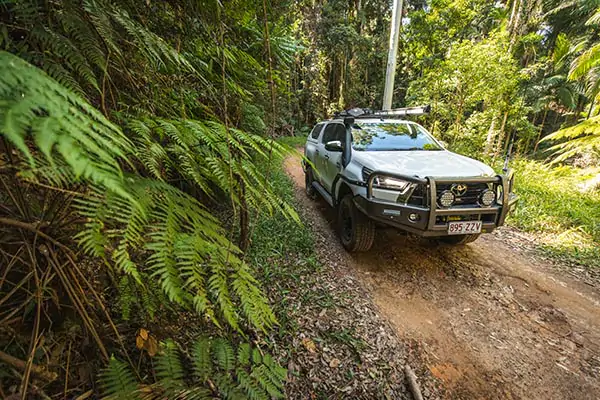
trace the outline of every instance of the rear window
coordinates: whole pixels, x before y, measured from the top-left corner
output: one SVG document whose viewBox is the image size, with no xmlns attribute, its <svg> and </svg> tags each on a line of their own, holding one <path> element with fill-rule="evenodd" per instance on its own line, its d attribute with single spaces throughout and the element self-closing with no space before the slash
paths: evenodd
<svg viewBox="0 0 600 400">
<path fill-rule="evenodd" d="M 324 124 L 322 123 L 320 123 L 316 125 L 311 132 L 310 137 L 314 139 L 318 139 L 320 133 Z"/>
</svg>

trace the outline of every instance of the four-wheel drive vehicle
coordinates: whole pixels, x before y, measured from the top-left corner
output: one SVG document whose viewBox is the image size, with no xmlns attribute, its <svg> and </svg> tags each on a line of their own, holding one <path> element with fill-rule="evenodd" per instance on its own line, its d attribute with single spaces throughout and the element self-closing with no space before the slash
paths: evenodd
<svg viewBox="0 0 600 400">
<path fill-rule="evenodd" d="M 492 168 L 480 162 L 449 151 L 419 124 L 398 118 L 398 116 L 423 113 L 423 109 L 408 108 L 375 113 L 354 109 L 339 114 L 333 119 L 318 123 L 307 138 L 303 163 L 307 195 L 313 199 L 318 192 L 332 207 L 338 207 L 339 236 L 345 248 L 350 251 L 366 251 L 373 245 L 376 223 L 395 227 L 421 236 L 432 237 L 449 244 L 461 244 L 473 241 L 482 233 L 489 233 L 504 223 L 507 214 L 518 199 L 512 192 L 514 174 L 506 168 L 503 175 L 496 174 Z"/>
</svg>

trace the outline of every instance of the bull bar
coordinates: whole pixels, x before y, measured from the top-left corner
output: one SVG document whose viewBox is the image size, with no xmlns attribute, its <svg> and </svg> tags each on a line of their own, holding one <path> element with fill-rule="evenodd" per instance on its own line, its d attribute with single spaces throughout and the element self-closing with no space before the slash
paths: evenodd
<svg viewBox="0 0 600 400">
<path fill-rule="evenodd" d="M 380 171 L 371 172 L 367 181 L 367 194 L 366 199 L 361 196 L 355 196 L 355 203 L 359 209 L 373 219 L 388 225 L 399 227 L 422 236 L 441 236 L 447 233 L 447 223 L 440 224 L 436 223 L 437 217 L 444 216 L 484 215 L 489 216 L 487 221 L 482 221 L 482 232 L 490 232 L 504 224 L 507 215 L 518 199 L 516 195 L 511 193 L 514 171 L 508 170 L 506 174 L 489 177 L 428 177 L 424 178 Z M 492 206 L 460 206 L 440 207 L 437 202 L 437 185 L 449 183 L 480 183 L 493 184 L 498 198 Z M 412 183 L 424 185 L 426 195 L 425 197 L 427 206 L 420 206 L 406 203 L 395 203 L 376 199 L 373 195 L 374 180 L 378 177 L 387 177 L 399 179 Z M 408 220 L 408 215 L 412 213 L 419 216 L 417 221 Z M 497 187 L 501 187 L 501 194 L 498 193 Z"/>
</svg>

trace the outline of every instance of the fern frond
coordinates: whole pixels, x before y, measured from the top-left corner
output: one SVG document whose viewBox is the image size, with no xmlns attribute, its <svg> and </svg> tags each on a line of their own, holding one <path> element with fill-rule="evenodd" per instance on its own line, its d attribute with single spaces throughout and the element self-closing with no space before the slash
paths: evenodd
<svg viewBox="0 0 600 400">
<path fill-rule="evenodd" d="M 237 358 L 238 364 L 245 367 L 249 365 L 250 365 L 250 361 L 252 350 L 251 346 L 247 343 L 243 343 L 239 345 L 238 349 Z"/>
<path fill-rule="evenodd" d="M 85 56 L 79 51 L 78 47 L 68 38 L 52 30 L 47 27 L 38 25 L 32 29 L 30 33 L 33 40 L 37 41 L 42 48 L 63 60 L 63 65 L 68 65 L 81 79 L 99 92 L 100 90 L 96 77 Z"/>
<path fill-rule="evenodd" d="M 201 382 L 205 382 L 210 376 L 212 371 L 211 350 L 211 341 L 206 338 L 199 338 L 195 343 L 192 352 L 192 359 L 194 367 L 194 374 Z"/>
<path fill-rule="evenodd" d="M 167 398 L 171 397 L 168 393 L 173 393 L 181 390 L 184 386 L 183 380 L 185 375 L 183 366 L 181 362 L 179 350 L 174 341 L 170 340 L 166 340 L 162 345 L 162 351 L 156 358 L 156 363 L 155 370 L 158 382 L 161 387 L 165 389 Z"/>
<path fill-rule="evenodd" d="M 561 142 L 549 148 L 548 150 L 558 156 L 552 161 L 554 163 L 563 161 L 577 154 L 582 153 L 587 151 L 600 152 L 600 115 L 584 121 L 577 125 L 557 131 L 543 138 L 541 141 L 556 141 Z"/>
<path fill-rule="evenodd" d="M 244 391 L 248 399 L 253 400 L 269 400 L 270 397 L 260 386 L 246 371 L 242 369 L 238 369 L 236 372 L 236 378 L 239 383 L 238 388 Z"/>
<path fill-rule="evenodd" d="M 189 72 L 195 72 L 189 61 L 160 37 L 147 29 L 139 23 L 133 20 L 125 10 L 114 8 L 111 13 L 113 20 L 126 30 L 133 40 L 137 48 L 145 57 L 149 61 L 158 69 L 173 66 Z"/>
<path fill-rule="evenodd" d="M 584 76 L 593 68 L 600 64 L 600 42 L 587 50 L 577 57 L 573 62 L 570 69 L 569 74 L 569 79 L 576 80 Z"/>
<path fill-rule="evenodd" d="M 107 399 L 116 400 L 122 400 L 135 399 L 139 398 L 136 379 L 126 364 L 118 360 L 112 356 L 108 365 L 100 374 L 100 379 L 102 390 Z"/>
<path fill-rule="evenodd" d="M 75 179 L 85 179 L 135 201 L 129 197 L 123 181 L 123 175 L 118 160 L 127 160 L 126 154 L 132 153 L 132 144 L 119 129 L 89 104 L 54 81 L 41 71 L 28 64 L 21 59 L 7 52 L 0 52 L 0 68 L 3 72 L 0 76 L 0 132 L 28 158 L 31 169 L 36 167 L 35 160 L 25 142 L 32 136 L 49 160 L 58 157 L 70 168 Z"/>
<path fill-rule="evenodd" d="M 216 363 L 218 367 L 222 370 L 226 372 L 233 370 L 235 363 L 235 357 L 233 349 L 229 343 L 223 338 L 218 338 L 212 342 L 212 352 Z"/>
<path fill-rule="evenodd" d="M 269 368 L 264 365 L 260 365 L 252 370 L 250 376 L 254 378 L 265 391 L 273 398 L 282 398 L 284 397 L 280 390 L 282 384 L 272 372 Z"/>
</svg>

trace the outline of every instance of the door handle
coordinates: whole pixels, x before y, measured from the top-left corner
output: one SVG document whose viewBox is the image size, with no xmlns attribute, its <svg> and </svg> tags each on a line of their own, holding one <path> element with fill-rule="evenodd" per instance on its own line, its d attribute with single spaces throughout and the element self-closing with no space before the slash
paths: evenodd
<svg viewBox="0 0 600 400">
<path fill-rule="evenodd" d="M 329 155 L 326 154 L 324 157 L 325 159 L 329 159 L 330 158 Z"/>
<path fill-rule="evenodd" d="M 341 169 L 342 167 L 341 163 L 339 162 L 337 162 L 336 165 L 337 168 Z"/>
<path fill-rule="evenodd" d="M 318 149 L 314 151 L 316 152 L 314 153 L 319 154 L 320 153 Z"/>
</svg>

